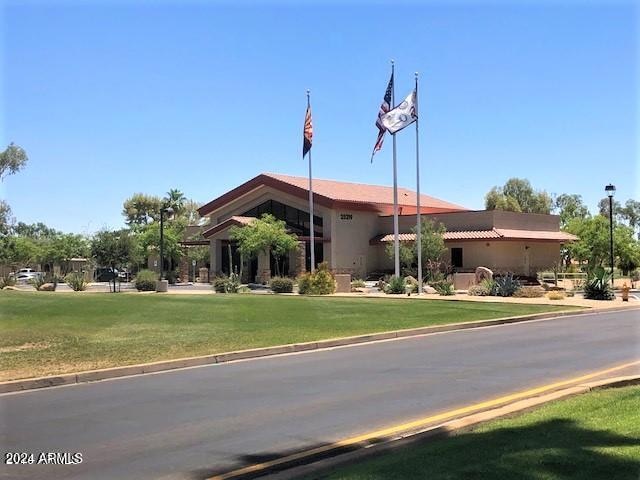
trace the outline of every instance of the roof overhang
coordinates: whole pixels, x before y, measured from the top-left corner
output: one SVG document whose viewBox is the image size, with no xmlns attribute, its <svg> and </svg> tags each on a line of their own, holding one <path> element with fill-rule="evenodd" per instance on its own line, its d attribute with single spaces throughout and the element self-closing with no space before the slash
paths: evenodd
<svg viewBox="0 0 640 480">
<path fill-rule="evenodd" d="M 578 240 L 577 236 L 565 232 L 557 231 L 547 231 L 525 230 L 503 229 L 494 228 L 490 230 L 462 231 L 446 231 L 443 236 L 445 242 L 474 241 L 517 241 L 517 240 L 538 242 L 561 243 L 568 243 Z M 370 245 L 392 242 L 394 241 L 394 234 L 383 234 L 375 237 L 370 240 Z M 415 241 L 416 237 L 415 233 L 403 233 L 399 235 L 399 240 L 404 242 Z"/>
<path fill-rule="evenodd" d="M 260 174 L 199 208 L 198 212 L 201 217 L 206 216 L 261 187 L 269 187 L 282 192 L 304 200 L 308 200 L 308 190 L 265 174 Z M 393 204 L 381 202 L 364 202 L 341 200 L 334 199 L 314 192 L 313 197 L 315 204 L 331 209 L 339 209 L 374 212 L 385 215 L 393 214 Z M 462 208 L 447 208 L 422 206 L 421 210 L 422 214 L 455 212 L 466 210 Z M 416 213 L 416 205 L 399 205 L 400 209 L 407 214 Z"/>
<path fill-rule="evenodd" d="M 239 227 L 245 226 L 253 222 L 257 218 L 253 217 L 232 216 L 220 223 L 208 229 L 203 232 L 203 237 L 207 239 L 218 233 L 234 226 Z"/>
</svg>

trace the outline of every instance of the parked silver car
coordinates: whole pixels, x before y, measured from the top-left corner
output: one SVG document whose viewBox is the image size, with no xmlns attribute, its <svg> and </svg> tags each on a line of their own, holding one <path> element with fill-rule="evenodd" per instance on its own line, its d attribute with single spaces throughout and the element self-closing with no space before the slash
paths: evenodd
<svg viewBox="0 0 640 480">
<path fill-rule="evenodd" d="M 29 268 L 21 268 L 15 275 L 17 283 L 21 283 L 25 284 L 32 280 L 42 278 L 43 274 L 42 272 L 38 272 L 33 269 Z"/>
</svg>

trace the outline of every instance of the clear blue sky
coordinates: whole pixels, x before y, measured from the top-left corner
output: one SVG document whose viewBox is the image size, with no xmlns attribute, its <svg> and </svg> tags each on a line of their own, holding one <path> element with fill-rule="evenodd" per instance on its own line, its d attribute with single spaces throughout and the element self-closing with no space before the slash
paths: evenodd
<svg viewBox="0 0 640 480">
<path fill-rule="evenodd" d="M 65 231 L 88 232 L 122 225 L 122 201 L 136 191 L 159 195 L 178 187 L 189 197 L 204 203 L 265 170 L 306 176 L 307 163 L 300 158 L 306 87 L 311 89 L 315 135 L 313 151 L 315 177 L 391 185 L 391 142 L 369 163 L 370 153 L 376 137 L 375 118 L 389 75 L 389 59 L 396 59 L 396 96 L 400 98 L 411 90 L 414 70 L 421 73 L 422 192 L 473 208 L 482 208 L 486 191 L 513 176 L 529 178 L 534 187 L 553 193 L 580 193 L 593 210 L 607 182 L 616 183 L 618 200 L 638 196 L 638 2 L 546 2 L 524 5 L 514 2 L 401 3 L 311 3 L 307 6 L 261 2 L 261 7 L 208 2 L 92 2 L 5 2 L 2 11 L 2 146 L 12 141 L 26 148 L 31 160 L 25 170 L 3 181 L 0 194 L 9 201 L 18 221 L 41 222 Z M 399 184 L 415 189 L 413 129 L 398 134 Z"/>
</svg>

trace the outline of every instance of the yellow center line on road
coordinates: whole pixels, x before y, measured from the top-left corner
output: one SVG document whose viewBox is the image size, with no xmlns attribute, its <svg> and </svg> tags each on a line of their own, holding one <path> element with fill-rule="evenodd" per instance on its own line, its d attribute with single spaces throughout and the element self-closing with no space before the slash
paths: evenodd
<svg viewBox="0 0 640 480">
<path fill-rule="evenodd" d="M 348 447 L 357 446 L 375 440 L 388 439 L 398 435 L 426 427 L 436 422 L 476 412 L 500 405 L 551 391 L 559 388 L 589 380 L 599 376 L 605 375 L 634 366 L 640 365 L 640 360 L 634 361 L 588 374 L 526 390 L 434 415 L 345 439 L 337 442 L 303 451 L 266 462 L 254 464 L 221 474 L 210 477 L 205 480 L 228 480 L 247 475 L 255 475 L 263 471 L 271 470 L 278 466 L 323 454 L 332 450 Z"/>
</svg>

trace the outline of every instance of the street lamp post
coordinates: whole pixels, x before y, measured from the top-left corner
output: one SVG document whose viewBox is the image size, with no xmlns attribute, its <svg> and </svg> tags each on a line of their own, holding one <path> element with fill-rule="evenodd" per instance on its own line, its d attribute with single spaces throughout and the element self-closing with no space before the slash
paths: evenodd
<svg viewBox="0 0 640 480">
<path fill-rule="evenodd" d="M 162 207 L 160 213 L 161 214 L 160 221 L 160 280 L 164 280 L 164 231 L 163 233 L 164 227 L 164 214 L 172 215 L 174 210 L 170 207 Z"/>
<path fill-rule="evenodd" d="M 609 200 L 609 215 L 610 237 L 610 257 L 611 279 L 611 284 L 613 289 L 614 285 L 614 262 L 613 239 L 613 198 L 616 188 L 613 184 L 608 184 L 605 188 L 605 192 L 607 193 Z"/>
</svg>

